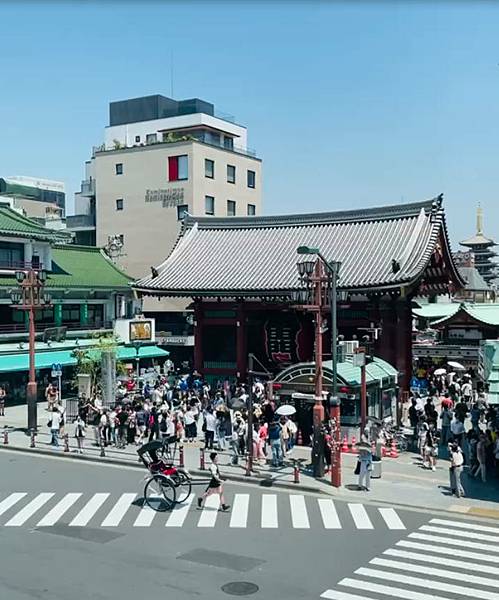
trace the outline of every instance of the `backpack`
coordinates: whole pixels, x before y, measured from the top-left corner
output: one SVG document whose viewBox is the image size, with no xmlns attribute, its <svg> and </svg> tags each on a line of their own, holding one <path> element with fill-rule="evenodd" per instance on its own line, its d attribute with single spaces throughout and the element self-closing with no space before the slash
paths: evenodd
<svg viewBox="0 0 499 600">
<path fill-rule="evenodd" d="M 154 426 L 155 422 L 154 415 L 151 414 L 149 417 L 149 421 L 148 423 L 150 427 Z"/>
</svg>

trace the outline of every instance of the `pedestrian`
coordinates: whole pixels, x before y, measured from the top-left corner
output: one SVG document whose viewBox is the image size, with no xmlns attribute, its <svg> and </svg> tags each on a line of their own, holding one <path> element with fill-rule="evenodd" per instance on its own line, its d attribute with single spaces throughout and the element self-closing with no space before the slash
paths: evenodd
<svg viewBox="0 0 499 600">
<path fill-rule="evenodd" d="M 448 404 L 443 404 L 442 409 L 440 416 L 441 420 L 441 445 L 447 446 L 450 439 L 450 426 L 453 418 L 453 414 Z"/>
<path fill-rule="evenodd" d="M 434 429 L 432 424 L 426 434 L 425 445 L 425 458 L 423 466 L 430 468 L 434 471 L 436 470 L 437 459 L 438 455 L 438 443 L 436 439 Z"/>
<path fill-rule="evenodd" d="M 290 434 L 287 423 L 287 419 L 285 416 L 281 416 L 280 420 L 281 428 L 281 450 L 283 458 L 285 458 L 288 450 L 289 440 Z"/>
<path fill-rule="evenodd" d="M 413 430 L 413 444 L 415 448 L 417 446 L 418 434 L 419 416 L 419 412 L 417 406 L 417 402 L 416 398 L 411 398 L 411 405 L 408 412 L 409 419 L 410 425 Z"/>
<path fill-rule="evenodd" d="M 226 511 L 230 508 L 228 504 L 226 504 L 223 494 L 223 484 L 218 465 L 218 457 L 216 452 L 211 452 L 210 457 L 211 463 L 209 467 L 211 478 L 207 487 L 202 497 L 198 497 L 197 502 L 199 510 L 203 507 L 203 503 L 207 497 L 214 494 L 218 494 L 220 499 L 220 509 L 218 510 Z"/>
<path fill-rule="evenodd" d="M 57 406 L 56 405 L 52 407 L 52 411 L 48 422 L 48 426 L 51 432 L 51 445 L 55 447 L 59 447 L 59 436 L 61 420 L 61 415 Z"/>
<path fill-rule="evenodd" d="M 204 422 L 203 427 L 205 431 L 205 449 L 213 449 L 213 445 L 216 428 L 217 424 L 217 420 L 215 416 L 211 407 L 208 407 L 205 412 L 204 417 Z"/>
<path fill-rule="evenodd" d="M 486 466 L 487 450 L 487 438 L 485 434 L 481 433 L 476 447 L 477 464 L 470 474 L 476 477 L 480 473 L 483 484 L 486 482 L 486 472 L 487 464 Z"/>
<path fill-rule="evenodd" d="M 358 477 L 359 475 L 358 484 L 359 488 L 366 491 L 370 491 L 370 485 L 372 466 L 372 456 L 371 449 L 369 445 L 365 443 L 362 443 L 358 445 L 359 454 L 358 457 Z"/>
<path fill-rule="evenodd" d="M 198 414 L 197 408 L 191 405 L 187 410 L 184 415 L 185 431 L 186 437 L 186 441 L 192 443 L 197 437 L 197 426 L 196 421 Z"/>
<path fill-rule="evenodd" d="M 456 442 L 449 444 L 450 459 L 451 463 L 449 469 L 449 474 L 451 493 L 459 498 L 465 495 L 461 480 L 463 470 L 464 458 L 461 449 Z"/>
<path fill-rule="evenodd" d="M 47 403 L 47 410 L 52 412 L 53 407 L 57 404 L 58 396 L 58 391 L 56 387 L 53 383 L 49 383 L 45 390 L 45 396 Z"/>
<path fill-rule="evenodd" d="M 149 429 L 150 433 L 149 438 L 149 442 L 153 441 L 154 438 L 159 439 L 160 435 L 159 434 L 159 415 L 156 406 L 153 406 L 150 413 L 149 418 Z"/>
<path fill-rule="evenodd" d="M 276 468 L 283 465 L 283 460 L 281 444 L 281 425 L 277 420 L 273 420 L 269 426 L 268 433 L 268 437 L 271 448 L 272 456 L 272 465 Z"/>
<path fill-rule="evenodd" d="M 460 447 L 462 447 L 463 440 L 465 432 L 464 424 L 456 415 L 452 421 L 450 427 L 453 439 L 453 441 Z"/>
<path fill-rule="evenodd" d="M 85 437 L 85 431 L 86 427 L 85 422 L 79 414 L 74 423 L 74 436 L 76 440 L 78 448 L 78 451 L 81 455 L 83 452 L 83 445 Z"/>
<path fill-rule="evenodd" d="M 5 416 L 5 410 L 6 392 L 4 386 L 0 386 L 0 416 Z"/>
</svg>

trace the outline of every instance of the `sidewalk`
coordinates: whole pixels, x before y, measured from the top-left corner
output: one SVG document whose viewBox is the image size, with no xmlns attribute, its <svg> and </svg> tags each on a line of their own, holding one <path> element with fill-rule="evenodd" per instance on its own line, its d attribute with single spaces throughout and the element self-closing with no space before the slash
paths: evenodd
<svg viewBox="0 0 499 600">
<path fill-rule="evenodd" d="M 250 478 L 245 476 L 245 459 L 240 457 L 238 466 L 230 465 L 229 453 L 219 453 L 222 473 L 231 480 L 258 483 L 263 486 L 272 486 L 328 494 L 348 501 L 384 503 L 415 509 L 448 511 L 499 519 L 499 480 L 493 479 L 485 484 L 464 474 L 463 482 L 467 497 L 459 499 L 450 495 L 448 488 L 448 461 L 440 459 L 435 472 L 422 468 L 419 456 L 411 452 L 404 453 L 396 459 L 386 458 L 382 461 L 382 479 L 373 479 L 370 492 L 359 491 L 354 471 L 357 459 L 354 454 L 342 454 L 342 488 L 334 489 L 327 478 L 320 480 L 314 479 L 308 466 L 310 458 L 310 447 L 295 447 L 287 459 L 284 467 L 275 469 L 267 465 L 255 465 L 255 471 Z M 16 449 L 53 455 L 58 454 L 73 458 L 140 468 L 135 446 L 129 446 L 123 450 L 110 447 L 105 448 L 106 457 L 100 457 L 100 448 L 94 444 L 92 428 L 88 428 L 83 455 L 75 454 L 76 443 L 72 435 L 72 427 L 68 427 L 70 452 L 64 454 L 62 438 L 60 449 L 50 447 L 50 435 L 46 425 L 48 414 L 40 403 L 38 413 L 39 433 L 36 438 L 36 449 L 30 449 L 30 437 L 24 429 L 26 421 L 26 406 L 7 407 L 5 417 L 0 417 L 0 437 L 5 425 L 9 427 L 9 445 L 5 446 L 0 438 L 0 449 Z M 200 471 L 200 454 L 201 442 L 183 445 L 185 466 L 195 477 L 207 476 L 206 471 Z M 292 459 L 301 460 L 300 483 L 294 485 Z M 209 461 L 209 451 L 205 451 L 206 466 Z"/>
</svg>

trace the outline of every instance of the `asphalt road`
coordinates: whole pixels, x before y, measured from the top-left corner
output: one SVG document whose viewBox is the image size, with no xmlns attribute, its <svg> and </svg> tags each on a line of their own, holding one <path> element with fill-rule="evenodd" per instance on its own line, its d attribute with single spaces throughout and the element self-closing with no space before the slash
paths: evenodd
<svg viewBox="0 0 499 600">
<path fill-rule="evenodd" d="M 97 600 L 153 598 L 225 600 L 245 594 L 252 599 L 294 600 L 319 598 L 328 589 L 328 597 L 349 600 L 348 593 L 357 593 L 345 587 L 336 592 L 338 582 L 346 577 L 347 584 L 353 573 L 429 522 L 431 514 L 335 501 L 325 496 L 300 493 L 299 488 L 289 493 L 251 485 L 229 483 L 226 487 L 227 500 L 234 509 L 223 514 L 214 509 L 196 510 L 195 503 L 171 513 L 159 513 L 142 509 L 143 474 L 135 469 L 83 464 L 75 461 L 6 452 L 0 455 L 0 598 L 12 600 Z M 374 592 L 356 598 L 386 598 L 385 594 Z M 221 588 L 233 582 L 237 595 L 228 593 Z"/>
</svg>

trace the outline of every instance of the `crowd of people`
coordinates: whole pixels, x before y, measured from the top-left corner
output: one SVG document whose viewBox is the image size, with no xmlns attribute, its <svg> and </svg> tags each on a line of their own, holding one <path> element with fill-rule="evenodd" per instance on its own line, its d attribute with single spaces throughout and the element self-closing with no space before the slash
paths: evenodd
<svg viewBox="0 0 499 600">
<path fill-rule="evenodd" d="M 78 401 L 78 413 L 72 425 L 79 452 L 83 452 L 86 437 L 93 432 L 93 444 L 123 448 L 129 445 L 140 445 L 153 440 L 165 440 L 169 443 L 180 442 L 188 444 L 201 440 L 207 450 L 229 451 L 231 455 L 231 464 L 237 464 L 247 451 L 250 434 L 248 430 L 248 394 L 245 385 L 235 386 L 221 383 L 213 389 L 196 372 L 188 376 L 181 376 L 172 372 L 164 376 L 158 375 L 143 382 L 131 376 L 118 384 L 115 406 L 103 406 L 100 396 L 96 394 L 89 398 L 82 394 Z M 253 421 L 251 436 L 254 460 L 258 463 L 269 460 L 274 467 L 282 466 L 285 457 L 295 444 L 297 432 L 296 423 L 289 417 L 276 414 L 276 406 L 266 396 L 264 383 L 257 381 L 254 386 Z M 51 387 L 46 394 L 53 445 L 57 446 L 64 426 L 64 412 Z"/>
<path fill-rule="evenodd" d="M 461 480 L 465 464 L 469 467 L 468 474 L 473 477 L 480 477 L 484 484 L 490 476 L 499 477 L 499 413 L 496 407 L 487 403 L 485 394 L 474 389 L 472 378 L 468 373 L 460 377 L 454 373 L 426 373 L 426 400 L 417 391 L 413 394 L 407 418 L 413 431 L 413 440 L 414 449 L 420 452 L 424 467 L 435 471 L 439 455 L 450 459 L 450 486 L 452 493 L 459 497 L 465 495 Z"/>
</svg>

